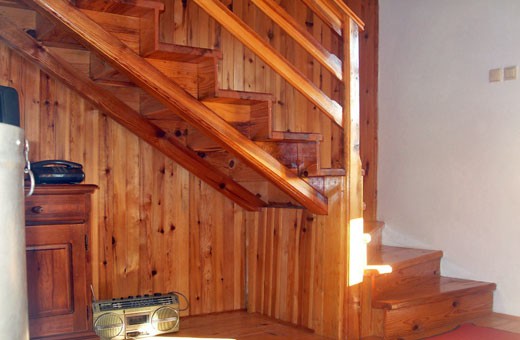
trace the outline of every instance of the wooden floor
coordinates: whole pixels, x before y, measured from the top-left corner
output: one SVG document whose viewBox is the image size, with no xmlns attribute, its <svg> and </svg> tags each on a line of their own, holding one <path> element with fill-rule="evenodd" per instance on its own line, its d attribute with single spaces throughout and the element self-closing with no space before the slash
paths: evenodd
<svg viewBox="0 0 520 340">
<path fill-rule="evenodd" d="M 208 339 L 233 339 L 237 340 L 270 339 L 300 339 L 304 340 L 319 339 L 329 339 L 321 336 L 314 335 L 311 331 L 293 326 L 286 323 L 282 323 L 267 317 L 258 314 L 250 313 L 243 311 L 236 311 L 209 315 L 181 318 L 180 332 L 159 337 L 160 340 L 185 338 Z M 517 333 L 520 333 L 520 317 L 515 317 L 497 313 L 493 313 L 492 315 L 471 321 L 480 326 L 490 327 Z"/>
<path fill-rule="evenodd" d="M 474 320 L 472 322 L 477 325 L 480 326 L 493 328 L 511 332 L 518 333 L 520 334 L 520 317 L 518 317 L 502 314 L 497 313 L 493 313 L 492 315 Z"/>
<path fill-rule="evenodd" d="M 171 339 L 188 338 L 192 337 L 198 339 L 210 338 L 215 340 L 222 339 L 245 339 L 249 340 L 262 339 L 295 339 L 308 340 L 329 339 L 313 334 L 310 330 L 299 328 L 289 324 L 280 322 L 268 317 L 255 313 L 249 313 L 245 311 L 235 311 L 231 312 L 219 313 L 202 316 L 197 316 L 181 318 L 180 331 L 177 333 L 159 337 L 161 340 Z"/>
</svg>

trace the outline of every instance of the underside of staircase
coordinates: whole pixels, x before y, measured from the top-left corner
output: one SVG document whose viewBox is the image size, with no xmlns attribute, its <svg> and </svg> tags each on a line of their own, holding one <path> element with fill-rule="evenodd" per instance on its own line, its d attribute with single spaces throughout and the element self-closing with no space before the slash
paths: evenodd
<svg viewBox="0 0 520 340">
<path fill-rule="evenodd" d="M 319 149 L 323 136 L 316 132 L 275 131 L 272 126 L 273 94 L 221 89 L 218 79 L 218 69 L 221 53 L 215 50 L 170 44 L 159 41 L 159 19 L 165 5 L 160 1 L 144 0 L 125 1 L 121 0 L 77 0 L 72 2 L 60 0 L 5 0 L 0 2 L 0 37 L 25 57 L 35 62 L 45 71 L 68 85 L 96 105 L 100 110 L 244 208 L 250 210 L 257 210 L 263 207 L 288 207 L 305 208 L 313 213 L 328 214 L 327 199 L 324 194 L 324 177 L 329 176 L 345 176 L 345 167 L 343 159 L 333 168 L 322 168 Z M 336 114 L 339 106 L 332 101 Z"/>
<path fill-rule="evenodd" d="M 374 227 L 368 231 L 373 236 L 368 248 L 368 265 L 392 265 L 393 272 L 388 274 L 380 274 L 368 271 L 362 284 L 361 303 L 361 338 L 370 339 L 422 339 L 448 331 L 463 323 L 492 313 L 493 295 L 496 285 L 492 283 L 461 279 L 441 276 L 440 263 L 443 253 L 439 251 L 387 246 L 381 244 L 381 235 L 382 223 L 366 224 Z"/>
</svg>

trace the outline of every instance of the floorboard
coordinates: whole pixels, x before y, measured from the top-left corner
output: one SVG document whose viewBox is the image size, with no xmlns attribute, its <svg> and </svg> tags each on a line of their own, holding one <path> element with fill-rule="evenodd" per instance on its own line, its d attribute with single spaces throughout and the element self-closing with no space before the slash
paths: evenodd
<svg viewBox="0 0 520 340">
<path fill-rule="evenodd" d="M 221 339 L 251 340 L 270 339 L 292 339 L 311 340 L 328 339 L 328 338 L 316 335 L 310 330 L 284 323 L 256 313 L 249 313 L 245 311 L 228 312 L 181 318 L 180 328 L 179 332 L 159 337 L 158 340 L 190 338 L 200 339 L 209 338 L 216 340 Z"/>
</svg>

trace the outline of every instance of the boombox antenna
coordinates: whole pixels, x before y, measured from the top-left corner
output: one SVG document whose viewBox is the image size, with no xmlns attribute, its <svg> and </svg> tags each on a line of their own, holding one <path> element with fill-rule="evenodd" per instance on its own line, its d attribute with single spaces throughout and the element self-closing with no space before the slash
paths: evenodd
<svg viewBox="0 0 520 340">
<path fill-rule="evenodd" d="M 97 301 L 93 287 L 92 283 L 90 286 L 90 288 L 92 295 L 93 302 Z"/>
</svg>

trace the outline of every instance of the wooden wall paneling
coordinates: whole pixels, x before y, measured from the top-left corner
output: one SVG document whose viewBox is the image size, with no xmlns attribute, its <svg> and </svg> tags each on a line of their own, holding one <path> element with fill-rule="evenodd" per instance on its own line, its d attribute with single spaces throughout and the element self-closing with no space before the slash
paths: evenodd
<svg viewBox="0 0 520 340">
<path fill-rule="evenodd" d="M 201 230 L 200 209 L 196 209 L 198 196 L 193 191 L 197 185 L 201 186 L 201 182 L 190 175 L 190 194 L 189 198 L 190 204 L 190 208 L 189 212 L 190 216 L 190 269 L 189 273 L 190 287 L 189 296 L 191 305 L 190 308 L 190 314 L 203 314 L 202 297 L 202 280 L 203 280 L 201 272 L 202 265 L 202 250 L 200 246 Z"/>
<path fill-rule="evenodd" d="M 141 258 L 140 253 L 140 241 L 142 229 L 140 222 L 140 178 L 139 173 L 143 170 L 139 167 L 140 149 L 140 143 L 139 138 L 123 129 L 126 145 L 125 149 L 117 150 L 122 156 L 121 162 L 125 169 L 125 180 L 122 184 L 123 188 L 120 189 L 124 192 L 126 204 L 124 208 L 125 214 L 125 223 L 117 226 L 120 231 L 124 234 L 125 262 L 124 271 L 125 277 L 121 280 L 125 285 L 126 292 L 122 296 L 133 296 L 145 293 L 140 291 L 139 285 L 140 281 L 139 270 Z"/>
<path fill-rule="evenodd" d="M 314 216 L 304 209 L 301 216 L 301 231 L 299 236 L 298 261 L 298 276 L 299 290 L 298 303 L 299 309 L 296 324 L 298 324 L 308 328 L 312 328 L 313 304 L 312 293 L 314 289 L 314 283 L 313 278 L 315 274 L 315 267 L 311 264 L 313 263 L 315 254 L 313 250 L 315 238 L 313 237 L 314 227 L 313 229 Z"/>
<path fill-rule="evenodd" d="M 170 2 L 174 2 L 174 13 L 175 25 L 173 26 L 174 32 L 174 38 L 173 42 L 177 44 L 186 45 L 188 44 L 187 23 L 189 19 L 187 8 L 184 1 L 180 0 L 173 0 L 175 1 L 170 0 Z"/>
<path fill-rule="evenodd" d="M 244 48 L 243 63 L 244 63 L 243 84 L 243 91 L 253 91 L 262 92 L 255 87 L 256 82 L 256 71 L 257 67 L 256 62 L 256 55 L 247 48 Z M 256 21 L 255 10 L 254 6 L 250 0 L 244 2 L 242 10 L 242 19 L 250 25 L 254 30 L 256 26 Z"/>
<path fill-rule="evenodd" d="M 176 19 L 175 15 L 180 13 L 182 21 L 182 11 L 176 11 L 175 8 L 176 3 L 172 0 L 164 0 L 163 2 L 165 5 L 164 11 L 159 14 L 159 33 L 159 41 L 167 43 L 174 43 L 175 40 L 174 35 L 176 23 Z"/>
<path fill-rule="evenodd" d="M 83 145 L 83 163 L 85 174 L 85 183 L 99 183 L 101 174 L 103 170 L 100 165 L 100 151 L 102 138 L 100 133 L 101 129 L 102 119 L 100 112 L 98 111 L 88 103 L 84 103 L 83 107 L 85 114 L 85 132 L 84 137 L 85 141 Z M 90 228 L 89 244 L 91 269 L 94 295 L 99 298 L 99 280 L 101 263 L 100 254 L 100 236 L 99 221 L 102 220 L 103 216 L 100 210 L 102 193 L 97 189 L 91 196 L 91 221 L 96 221 L 93 223 L 91 222 Z"/>
<path fill-rule="evenodd" d="M 9 80 L 10 60 L 11 50 L 4 43 L 0 43 L 0 84 L 3 86 L 9 86 Z"/>
<path fill-rule="evenodd" d="M 190 265 L 189 254 L 189 235 L 190 225 L 189 214 L 185 213 L 190 209 L 189 202 L 189 184 L 190 174 L 185 170 L 173 161 L 169 161 L 173 175 L 173 181 L 165 188 L 170 192 L 169 199 L 166 203 L 171 213 L 168 229 L 171 235 L 171 240 L 167 251 L 170 259 L 171 265 L 169 269 L 169 276 L 171 283 L 167 288 L 176 290 L 189 297 L 189 269 Z M 188 314 L 188 311 L 181 313 L 181 315 Z"/>
<path fill-rule="evenodd" d="M 247 223 L 245 211 L 236 205 L 234 205 L 234 218 L 235 228 L 239 227 L 238 232 L 233 233 L 235 237 L 234 252 L 234 304 L 233 309 L 242 309 L 246 308 L 247 295 L 246 278 L 247 269 L 246 264 L 246 227 Z"/>
<path fill-rule="evenodd" d="M 307 106 L 307 100 L 297 91 L 291 87 L 291 92 L 292 98 L 288 99 L 288 103 L 293 103 L 293 107 L 288 109 L 295 112 L 289 116 L 292 117 L 292 122 L 288 128 L 292 131 L 312 131 L 316 127 L 313 125 L 309 126 L 307 116 L 312 115 L 312 112 L 308 113 Z M 288 38 L 291 42 L 290 46 L 291 50 L 287 56 L 293 58 L 295 66 L 305 74 L 307 78 L 312 80 L 311 75 L 310 68 L 308 67 L 309 53 L 288 35 Z M 288 8 L 292 16 L 301 27 L 305 27 L 305 24 L 307 11 L 306 7 L 295 1 L 291 1 Z"/>
<path fill-rule="evenodd" d="M 55 138 L 56 130 L 55 121 L 57 113 L 56 81 L 46 74 L 41 73 L 40 98 L 40 120 L 41 120 L 39 136 L 40 136 L 39 142 L 40 146 L 40 159 L 51 159 L 55 158 Z"/>
<path fill-rule="evenodd" d="M 317 109 L 310 101 L 307 105 L 307 112 L 312 113 L 308 115 L 309 122 L 308 123 L 309 126 L 317 125 L 324 138 L 320 143 L 320 166 L 323 168 L 331 168 L 331 153 L 332 141 L 331 136 L 331 122 L 329 118 L 319 113 Z M 315 38 L 321 40 L 325 31 L 328 29 L 319 18 L 309 11 L 307 22 L 309 28 L 312 32 Z M 312 66 L 312 78 L 315 83 L 322 87 L 323 80 L 322 75 L 323 69 L 319 63 L 317 63 L 310 58 L 309 62 Z"/>
<path fill-rule="evenodd" d="M 100 168 L 99 177 L 97 184 L 99 188 L 99 199 L 97 208 L 99 213 L 98 221 L 92 220 L 94 229 L 97 221 L 98 238 L 99 245 L 97 249 L 93 249 L 93 253 L 97 250 L 99 261 L 97 264 L 98 268 L 98 281 L 93 281 L 93 285 L 99 299 L 104 299 L 116 296 L 111 294 L 112 290 L 112 285 L 111 274 L 113 266 L 110 254 L 110 246 L 112 242 L 112 227 L 113 223 L 112 208 L 108 205 L 110 194 L 112 189 L 109 184 L 112 178 L 111 169 L 108 160 L 108 151 L 106 146 L 111 144 L 108 142 L 110 138 L 108 126 L 109 120 L 106 115 L 102 114 L 100 118 L 99 136 L 100 140 L 99 157 Z M 92 272 L 96 272 L 95 268 Z"/>
<path fill-rule="evenodd" d="M 54 124 L 56 133 L 56 139 L 54 143 L 55 147 L 55 158 L 60 159 L 70 160 L 71 128 L 71 111 L 72 105 L 71 101 L 73 100 L 70 95 L 70 90 L 59 82 L 56 82 L 56 115 Z M 57 140 L 65 141 L 61 143 L 56 143 Z"/>
<path fill-rule="evenodd" d="M 112 242 L 110 251 L 113 264 L 112 280 L 114 281 L 112 294 L 118 297 L 133 295 L 129 293 L 135 287 L 135 283 L 127 280 L 126 263 L 127 259 L 126 244 L 126 238 L 127 230 L 131 232 L 132 227 L 126 217 L 126 206 L 127 202 L 126 195 L 126 185 L 127 177 L 125 160 L 126 156 L 127 140 L 125 132 L 121 126 L 111 121 L 109 125 L 110 145 L 108 164 L 110 164 L 111 172 L 113 176 L 110 185 L 112 187 L 111 194 L 108 198 L 107 204 L 112 205 L 112 213 L 114 217 L 112 228 Z"/>
<path fill-rule="evenodd" d="M 284 116 L 282 120 L 284 125 L 281 130 L 285 131 L 289 130 L 292 131 L 296 131 L 296 123 L 298 116 L 303 113 L 295 111 L 299 93 L 295 93 L 295 89 L 283 78 L 284 97 L 283 102 L 283 111 L 280 113 Z M 299 46 L 297 46 L 291 37 L 281 28 L 277 24 L 275 26 L 280 37 L 281 44 L 278 50 L 288 60 L 294 65 L 296 66 L 296 57 L 299 53 Z M 291 13 L 294 13 L 294 9 L 295 1 L 285 1 L 281 1 L 281 6 Z"/>
<path fill-rule="evenodd" d="M 254 89 L 258 92 L 266 92 L 274 94 L 273 91 L 269 91 L 274 77 L 272 70 L 258 57 L 254 54 L 255 76 L 255 80 Z M 253 5 L 249 6 L 250 15 L 254 17 L 254 29 L 264 40 L 269 41 L 270 34 L 273 30 L 273 22 L 266 17 L 261 15 L 264 14 L 256 10 L 256 13 Z"/>
<path fill-rule="evenodd" d="M 314 329 L 319 334 L 334 337 L 339 336 L 342 327 L 343 305 L 337 301 L 343 301 L 346 287 L 346 231 L 341 222 L 345 220 L 344 192 L 345 188 L 343 179 L 338 177 L 327 180 L 326 189 L 333 204 L 330 215 L 317 217 L 299 209 L 284 209 L 270 208 L 258 213 L 247 213 L 254 221 L 247 222 L 248 290 L 248 310 L 265 314 L 289 322 Z"/>
<path fill-rule="evenodd" d="M 233 81 L 231 85 L 233 90 L 242 91 L 244 90 L 245 75 L 244 71 L 245 65 L 245 48 L 242 43 L 235 38 L 233 38 L 232 56 L 233 60 Z M 247 1 L 233 1 L 233 12 L 242 19 L 245 16 L 248 8 Z M 228 49 L 226 53 L 231 53 Z"/>
<path fill-rule="evenodd" d="M 139 175 L 141 184 L 140 189 L 140 208 L 139 213 L 141 233 L 139 241 L 140 267 L 139 266 L 140 292 L 144 294 L 148 293 L 155 292 L 155 288 L 153 284 L 153 274 L 156 273 L 154 254 L 155 245 L 152 239 L 154 232 L 152 225 L 152 207 L 155 202 L 155 197 L 157 196 L 154 175 L 155 171 L 154 162 L 157 157 L 156 152 L 151 146 L 146 143 L 140 142 L 140 148 L 139 167 L 141 170 Z"/>
<path fill-rule="evenodd" d="M 364 0 L 361 14 L 365 23 L 365 31 L 361 33 L 360 46 L 360 79 L 361 127 L 361 156 L 365 173 L 363 185 L 364 189 L 364 199 L 366 206 L 364 217 L 366 221 L 373 221 L 377 219 L 377 174 L 378 168 L 377 164 L 378 154 L 378 109 L 377 105 L 378 87 L 378 42 L 379 38 L 378 17 L 378 0 Z"/>
</svg>

